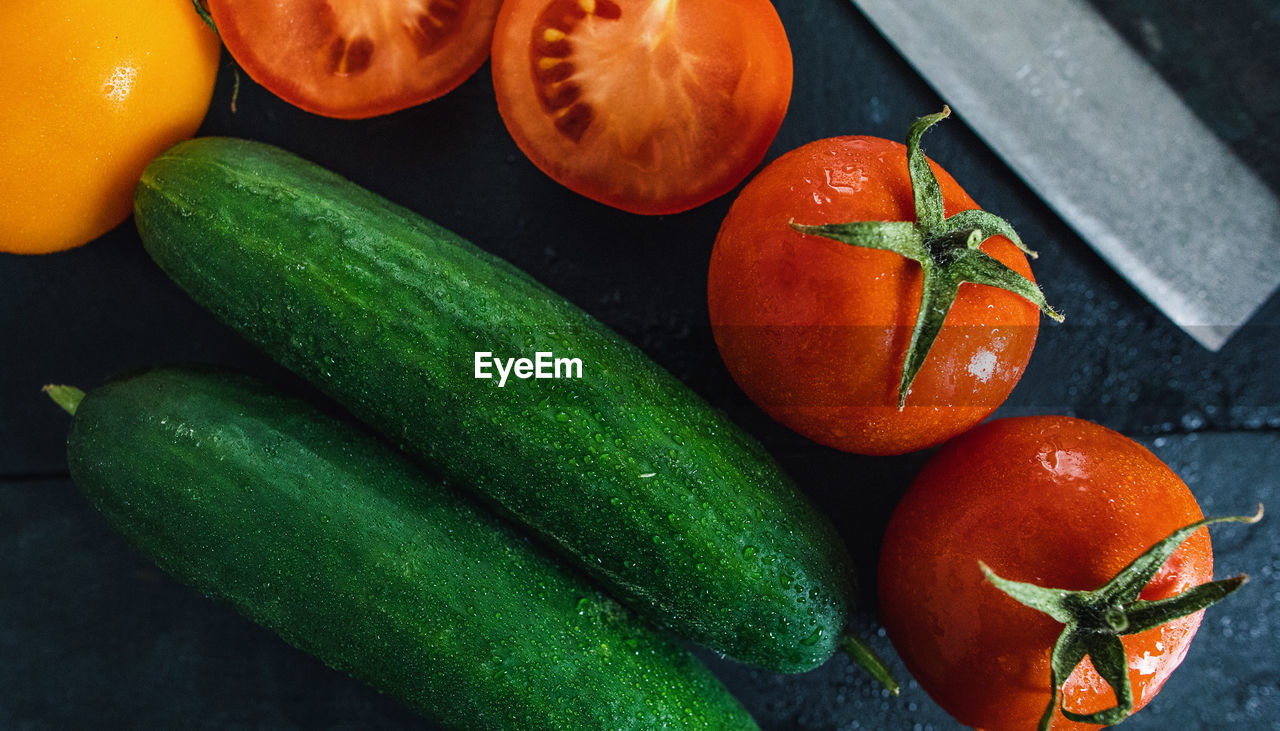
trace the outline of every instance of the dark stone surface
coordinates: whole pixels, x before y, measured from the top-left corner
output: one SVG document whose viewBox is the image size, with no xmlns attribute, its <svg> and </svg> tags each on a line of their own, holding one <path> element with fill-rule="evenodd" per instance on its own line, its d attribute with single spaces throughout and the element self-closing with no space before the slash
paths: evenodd
<svg viewBox="0 0 1280 731">
<path fill-rule="evenodd" d="M 214 362 L 281 379 L 291 378 L 189 301 L 149 260 L 129 222 L 88 247 L 50 257 L 0 257 L 0 565 L 0 728 L 401 728 L 420 724 L 406 711 L 167 578 L 132 553 L 81 500 L 65 477 L 65 415 L 38 393 L 41 383 L 62 382 L 91 386 L 125 368 L 172 361 Z M 743 396 L 723 369 L 706 323 L 705 272 L 712 241 L 732 194 L 686 214 L 655 218 L 634 217 L 582 199 L 541 175 L 516 149 L 498 118 L 487 67 L 456 91 L 430 104 L 373 121 L 341 122 L 300 113 L 245 79 L 232 113 L 233 68 L 227 60 L 203 131 L 270 141 L 319 162 L 443 224 L 513 262 L 619 331 L 758 437 L 838 523 L 869 586 L 882 525 L 925 455 L 869 460 L 818 447 L 773 423 Z M 1184 476 L 1209 514 L 1245 512 L 1261 499 L 1274 507 L 1280 456 L 1280 340 L 1276 328 L 1280 299 L 1275 296 L 1220 354 L 1209 354 L 1155 311 L 1019 182 L 962 123 L 952 119 L 929 134 L 927 149 L 986 207 L 1008 218 L 1041 254 L 1035 270 L 1049 297 L 1069 318 L 1065 326 L 1044 326 L 1028 372 L 1000 414 L 1063 413 L 1089 418 L 1143 439 Z M 1187 659 L 1158 700 L 1124 728 L 1280 728 L 1280 660 L 1276 618 L 1280 540 L 1270 518 L 1256 528 L 1221 527 L 1214 538 L 1220 575 L 1247 570 L 1256 580 L 1209 613 Z M 819 137 L 855 133 L 901 138 L 909 121 L 942 103 L 848 3 L 838 0 L 777 0 L 793 46 L 796 76 L 791 109 L 768 158 Z M 1274 6 L 1261 0 L 1228 4 L 1129 1 L 1103 4 L 1109 18 L 1135 43 L 1148 37 L 1147 57 L 1202 111 L 1220 103 L 1229 113 L 1213 127 L 1231 143 L 1274 152 L 1277 90 L 1270 52 L 1257 45 L 1280 24 Z M 946 729 L 956 725 L 913 684 L 891 700 L 840 657 L 809 675 L 782 677 L 708 657 L 708 661 L 768 729 Z M 873 614 L 862 611 L 857 626 L 874 634 Z M 892 657 L 887 640 L 877 637 L 877 648 Z M 1162 45 L 1150 46 L 1152 23 Z"/>
</svg>

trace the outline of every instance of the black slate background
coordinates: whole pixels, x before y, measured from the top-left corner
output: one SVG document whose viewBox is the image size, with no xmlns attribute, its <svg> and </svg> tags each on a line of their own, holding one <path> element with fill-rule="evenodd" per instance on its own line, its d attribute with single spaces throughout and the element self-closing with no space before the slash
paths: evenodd
<svg viewBox="0 0 1280 731">
<path fill-rule="evenodd" d="M 159 573 L 106 528 L 67 480 L 63 448 L 68 418 L 38 392 L 49 381 L 91 386 L 122 369 L 158 363 L 199 361 L 231 365 L 300 388 L 298 382 L 198 308 L 152 265 L 128 222 L 88 247 L 47 257 L 0 257 L 0 728 L 407 728 L 423 723 L 396 704 L 287 646 L 275 637 Z M 235 71 L 227 57 L 203 133 L 251 137 L 291 149 L 437 221 L 513 262 L 619 331 L 762 440 L 805 490 L 836 520 L 870 587 L 880 533 L 896 501 L 927 454 L 888 459 L 858 458 L 814 445 L 771 422 L 739 392 L 720 362 L 706 322 L 705 275 L 711 244 L 732 195 L 685 214 L 656 218 L 634 217 L 580 198 L 542 176 L 515 148 L 498 117 L 487 66 L 454 93 L 421 107 L 363 123 L 329 120 L 296 111 L 244 78 L 234 112 L 230 104 Z M 1069 316 L 1067 325 L 1045 326 L 1027 374 L 999 414 L 1064 413 L 1096 420 L 1141 439 L 1185 478 L 1208 514 L 1249 512 L 1259 500 L 1275 509 L 1280 458 L 1279 297 L 1273 297 L 1220 354 L 1209 354 L 1161 316 L 1026 189 L 959 119 L 930 131 L 926 148 L 987 208 L 1007 217 L 1042 255 L 1034 266 L 1051 301 Z M 1181 0 L 1098 2 L 1100 8 L 1223 138 L 1279 189 L 1279 7 L 1265 0 L 1212 4 Z M 1130 729 L 1280 728 L 1279 534 L 1270 518 L 1256 528 L 1222 527 L 1214 539 L 1219 575 L 1248 571 L 1254 581 L 1208 614 L 1186 660 L 1154 704 L 1124 724 Z M 843 0 L 775 0 L 794 49 L 795 81 L 791 109 L 767 159 L 821 136 L 864 133 L 900 139 L 912 118 L 940 108 L 942 102 L 860 15 Z M 703 655 L 766 729 L 950 729 L 958 726 L 912 682 L 892 699 L 840 657 L 813 673 L 782 677 Z M 855 622 L 907 679 L 868 609 Z"/>
</svg>

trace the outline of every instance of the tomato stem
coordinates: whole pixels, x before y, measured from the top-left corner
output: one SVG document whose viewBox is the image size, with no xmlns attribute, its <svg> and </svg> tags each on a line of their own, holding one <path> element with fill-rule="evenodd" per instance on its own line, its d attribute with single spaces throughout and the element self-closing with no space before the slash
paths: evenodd
<svg viewBox="0 0 1280 731">
<path fill-rule="evenodd" d="M 1119 637 L 1149 630 L 1212 605 L 1237 589 L 1247 581 L 1245 574 L 1202 584 L 1169 598 L 1149 601 L 1139 599 L 1140 592 L 1182 543 L 1201 527 L 1224 522 L 1258 523 L 1264 514 L 1260 503 L 1254 516 L 1232 516 L 1201 520 L 1177 530 L 1148 549 L 1103 586 L 1093 591 L 1074 591 L 1048 588 L 1001 578 L 980 560 L 979 566 L 989 581 L 1019 603 L 1047 614 L 1065 625 L 1051 652 L 1051 698 L 1039 724 L 1040 731 L 1048 731 L 1061 701 L 1061 713 L 1067 719 L 1083 723 L 1109 725 L 1118 723 L 1132 714 L 1134 703 L 1125 650 Z M 1116 703 L 1113 707 L 1089 714 L 1080 714 L 1068 710 L 1060 699 L 1061 688 L 1085 657 L 1089 657 L 1095 670 L 1114 691 Z"/>
<path fill-rule="evenodd" d="M 886 688 L 892 695 L 897 696 L 900 692 L 900 686 L 885 663 L 865 641 L 853 634 L 849 633 L 842 636 L 839 641 L 839 648 L 855 663 L 863 668 Z"/>
<path fill-rule="evenodd" d="M 42 391 L 49 395 L 52 400 L 71 415 L 75 415 L 79 405 L 85 396 L 84 392 L 77 388 L 71 386 L 50 384 L 43 387 Z"/>
<path fill-rule="evenodd" d="M 206 0 L 192 0 L 192 3 L 197 13 L 206 24 L 220 37 L 218 30 L 210 12 L 207 7 Z"/>
<path fill-rule="evenodd" d="M 951 114 L 945 106 L 942 112 L 919 118 L 910 128 L 907 139 L 907 159 L 917 221 L 871 221 L 813 226 L 791 223 L 792 227 L 803 233 L 821 236 L 855 246 L 892 251 L 919 263 L 923 277 L 921 303 L 905 358 L 899 386 L 898 408 L 903 410 L 911 386 L 938 335 L 963 283 L 968 282 L 1000 288 L 1018 295 L 1037 305 L 1044 314 L 1061 323 L 1064 317 L 1049 306 L 1037 285 L 981 250 L 980 245 L 993 236 L 1004 236 L 1028 256 L 1035 258 L 1036 253 L 1027 248 L 1007 221 L 981 209 L 966 210 L 946 218 L 941 189 L 927 158 L 920 149 L 920 139 L 929 128 Z"/>
</svg>

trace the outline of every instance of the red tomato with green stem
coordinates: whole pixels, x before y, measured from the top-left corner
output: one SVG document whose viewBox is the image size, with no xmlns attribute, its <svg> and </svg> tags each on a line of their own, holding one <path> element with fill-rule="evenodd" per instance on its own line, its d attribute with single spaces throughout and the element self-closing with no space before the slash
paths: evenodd
<svg viewBox="0 0 1280 731">
<path fill-rule="evenodd" d="M 1036 340 L 1040 310 L 1060 320 L 1035 285 L 1021 242 L 1007 222 L 981 210 L 946 172 L 926 158 L 918 145 L 922 133 L 950 112 L 918 119 L 908 135 L 908 145 L 873 137 L 841 137 L 818 140 L 779 157 L 749 183 L 735 201 L 718 234 L 708 273 L 708 305 L 716 343 L 730 372 L 749 397 L 775 419 L 815 441 L 847 451 L 873 455 L 898 454 L 935 445 L 978 424 L 1006 399 L 1025 369 Z"/>
<path fill-rule="evenodd" d="M 1211 583 L 1214 556 L 1201 511 L 1186 485 L 1152 453 L 1123 435 L 1081 419 L 1046 416 L 991 421 L 946 444 L 925 466 L 892 515 L 882 543 L 878 575 L 880 618 L 901 658 L 923 689 L 961 723 L 991 731 L 1042 729 L 1084 729 L 1117 722 L 1152 699 L 1184 657 L 1201 620 L 1203 608 L 1243 584 L 1244 576 Z"/>
<path fill-rule="evenodd" d="M 489 54 L 493 27 L 502 0 L 386 0 L 372 3 L 362 0 L 206 0 L 211 17 L 228 51 L 249 76 L 288 103 L 314 113 L 337 118 L 365 118 L 389 113 L 428 101 L 457 87 L 480 67 Z"/>
<path fill-rule="evenodd" d="M 494 34 L 492 67 L 499 110 L 518 147 L 546 174 L 577 193 L 622 210 L 644 214 L 674 213 L 698 206 L 729 191 L 759 164 L 780 126 L 789 103 L 792 80 L 792 57 L 784 29 L 770 0 L 506 0 Z"/>
</svg>

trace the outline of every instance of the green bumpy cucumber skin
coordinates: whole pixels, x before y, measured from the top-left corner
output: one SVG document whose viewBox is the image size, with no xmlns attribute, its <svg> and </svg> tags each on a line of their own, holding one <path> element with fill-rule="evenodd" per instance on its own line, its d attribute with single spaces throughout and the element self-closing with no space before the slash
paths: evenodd
<svg viewBox="0 0 1280 731">
<path fill-rule="evenodd" d="M 109 523 L 167 572 L 211 597 L 225 601 L 290 643 L 451 727 L 471 729 L 755 729 L 754 722 L 703 665 L 488 511 L 426 476 L 408 458 L 371 435 L 242 375 L 163 368 L 112 382 L 90 393 L 78 407 L 67 446 L 72 477 Z"/>
<path fill-rule="evenodd" d="M 742 662 L 783 673 L 810 670 L 829 659 L 846 624 L 853 571 L 845 548 L 827 519 L 806 501 L 760 445 L 623 338 L 511 265 L 417 215 L 290 153 L 257 142 L 205 137 L 179 144 L 149 164 L 135 193 L 135 219 L 146 249 L 165 272 L 203 306 L 446 478 L 469 489 L 561 550 L 620 599 L 682 636 Z M 532 358 L 539 350 L 582 360 L 582 379 L 507 381 L 475 379 L 473 353 Z"/>
</svg>

